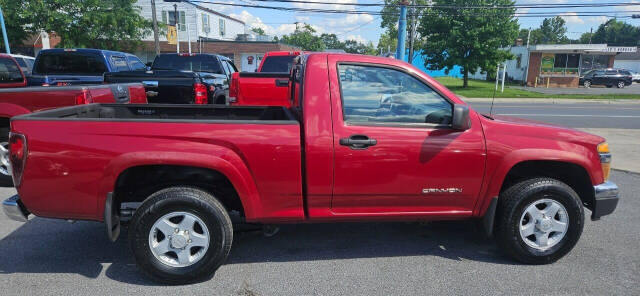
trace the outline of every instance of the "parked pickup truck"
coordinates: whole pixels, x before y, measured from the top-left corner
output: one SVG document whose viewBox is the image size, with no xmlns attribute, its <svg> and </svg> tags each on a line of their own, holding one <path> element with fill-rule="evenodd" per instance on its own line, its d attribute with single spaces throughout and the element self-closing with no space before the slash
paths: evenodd
<svg viewBox="0 0 640 296">
<path fill-rule="evenodd" d="M 16 59 L 10 55 L 6 54 L 0 54 L 0 89 L 7 88 L 11 88 L 22 87 L 26 86 L 27 82 L 24 72 L 19 65 Z"/>
<path fill-rule="evenodd" d="M 298 51 L 274 51 L 265 53 L 257 72 L 236 72 L 231 75 L 231 81 L 229 87 L 229 105 L 242 106 L 242 105 L 259 106 L 281 106 L 290 107 L 293 102 L 288 90 L 289 83 L 288 83 L 290 71 L 293 64 L 294 58 L 303 53 Z"/>
<path fill-rule="evenodd" d="M 14 117 L 11 122 L 10 157 L 18 194 L 4 201 L 4 211 L 13 219 L 26 222 L 30 213 L 43 217 L 103 221 L 110 239 L 115 240 L 120 232 L 120 220 L 129 220 L 128 240 L 138 266 L 155 280 L 170 283 L 184 283 L 207 279 L 225 260 L 232 246 L 234 225 L 229 215 L 248 222 L 268 224 L 349 221 L 389 221 L 478 219 L 488 235 L 494 235 L 503 251 L 520 262 L 535 264 L 552 263 L 567 254 L 577 243 L 584 225 L 585 207 L 590 209 L 592 221 L 613 212 L 618 202 L 618 187 L 608 180 L 611 156 L 604 138 L 574 130 L 520 119 L 479 114 L 435 80 L 405 62 L 381 57 L 331 53 L 313 53 L 299 57 L 290 77 L 299 92 L 301 105 L 290 108 L 267 106 L 124 105 L 94 104 L 63 108 Z"/>
<path fill-rule="evenodd" d="M 225 104 L 228 95 L 229 79 L 232 73 L 237 72 L 235 65 L 227 57 L 211 54 L 192 54 L 182 53 L 180 54 L 161 54 L 156 57 L 149 71 L 134 71 L 111 73 L 105 73 L 105 82 L 110 83 L 133 82 L 142 82 L 145 86 L 149 103 L 174 104 Z"/>
<path fill-rule="evenodd" d="M 128 53 L 95 49 L 46 49 L 39 52 L 36 58 L 32 73 L 28 80 L 28 86 L 46 86 L 80 84 L 99 84 L 103 83 L 103 76 L 104 72 L 133 71 L 145 70 L 145 66 L 137 56 Z"/>
<path fill-rule="evenodd" d="M 95 103 L 147 103 L 143 85 L 136 83 L 130 84 L 94 85 L 81 85 L 46 87 L 29 87 L 0 89 L 0 186 L 13 186 L 8 154 L 9 119 L 14 116 L 25 114 L 33 112 L 67 106 Z"/>
</svg>

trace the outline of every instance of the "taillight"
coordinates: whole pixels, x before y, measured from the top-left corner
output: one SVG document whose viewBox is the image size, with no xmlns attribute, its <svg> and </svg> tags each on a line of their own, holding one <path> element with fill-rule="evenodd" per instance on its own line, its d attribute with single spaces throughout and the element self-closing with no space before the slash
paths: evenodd
<svg viewBox="0 0 640 296">
<path fill-rule="evenodd" d="M 83 88 L 80 94 L 77 95 L 75 99 L 75 103 L 76 105 L 89 104 L 93 103 L 93 100 L 91 95 L 87 88 Z"/>
<path fill-rule="evenodd" d="M 231 78 L 229 90 L 229 103 L 235 103 L 237 100 L 238 92 L 239 76 L 238 72 L 236 72 L 231 75 Z"/>
<path fill-rule="evenodd" d="M 194 92 L 195 96 L 194 98 L 195 104 L 207 104 L 208 102 L 207 89 L 205 85 L 201 83 L 195 83 L 194 86 Z"/>
<path fill-rule="evenodd" d="M 23 172 L 27 154 L 27 147 L 26 138 L 21 134 L 14 133 L 10 133 L 9 138 L 9 159 L 11 163 L 13 181 L 15 186 L 19 186 L 21 182 Z"/>
<path fill-rule="evenodd" d="M 130 99 L 130 103 L 135 104 L 144 104 L 148 103 L 147 98 L 146 92 L 144 87 L 137 87 L 140 85 L 130 85 L 129 88 Z"/>
</svg>

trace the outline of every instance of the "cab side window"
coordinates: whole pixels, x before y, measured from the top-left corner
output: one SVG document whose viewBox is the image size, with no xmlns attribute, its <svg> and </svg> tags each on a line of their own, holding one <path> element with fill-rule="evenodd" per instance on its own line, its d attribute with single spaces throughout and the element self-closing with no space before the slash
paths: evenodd
<svg viewBox="0 0 640 296">
<path fill-rule="evenodd" d="M 404 72 L 386 67 L 340 64 L 338 70 L 343 106 L 344 122 L 355 124 L 360 123 L 413 123 L 450 124 L 452 117 L 452 106 L 449 102 L 423 82 Z"/>
</svg>

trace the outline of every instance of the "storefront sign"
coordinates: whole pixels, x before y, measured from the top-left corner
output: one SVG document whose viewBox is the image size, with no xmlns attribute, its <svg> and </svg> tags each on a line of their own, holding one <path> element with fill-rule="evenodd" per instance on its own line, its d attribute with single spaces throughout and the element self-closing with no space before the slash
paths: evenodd
<svg viewBox="0 0 640 296">
<path fill-rule="evenodd" d="M 608 47 L 603 51 L 608 52 L 623 52 L 627 53 L 632 52 L 637 52 L 637 47 Z"/>
<path fill-rule="evenodd" d="M 543 74 L 545 74 L 552 71 L 554 67 L 555 59 L 555 55 L 552 53 L 543 53 L 541 59 L 541 69 Z"/>
</svg>

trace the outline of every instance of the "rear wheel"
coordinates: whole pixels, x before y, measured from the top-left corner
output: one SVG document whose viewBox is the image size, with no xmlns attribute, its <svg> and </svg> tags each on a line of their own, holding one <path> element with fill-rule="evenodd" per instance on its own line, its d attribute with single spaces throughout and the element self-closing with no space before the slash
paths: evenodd
<svg viewBox="0 0 640 296">
<path fill-rule="evenodd" d="M 152 194 L 139 208 L 133 217 L 129 231 L 129 243 L 137 263 L 142 270 L 153 279 L 162 283 L 177 284 L 183 284 L 195 282 L 210 278 L 226 259 L 229 253 L 233 237 L 232 224 L 227 212 L 222 204 L 210 194 L 202 190 L 188 187 L 171 187 Z"/>
<path fill-rule="evenodd" d="M 8 140 L 9 128 L 0 128 L 0 186 L 5 187 L 12 187 L 13 183 L 11 175 L 11 168 L 9 158 L 9 151 Z"/>
<path fill-rule="evenodd" d="M 592 83 L 590 82 L 592 81 L 587 80 L 583 82 L 584 87 L 586 88 L 590 88 Z"/>
<path fill-rule="evenodd" d="M 616 86 L 618 87 L 616 88 L 624 88 L 625 86 L 625 82 L 623 81 L 618 81 Z"/>
<path fill-rule="evenodd" d="M 584 212 L 581 201 L 575 191 L 565 184 L 557 180 L 549 178 L 536 178 L 519 182 L 500 194 L 496 230 L 496 239 L 502 250 L 515 259 L 522 262 L 532 264 L 541 264 L 552 263 L 564 256 L 574 247 L 581 235 L 584 223 Z"/>
</svg>

